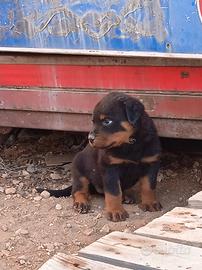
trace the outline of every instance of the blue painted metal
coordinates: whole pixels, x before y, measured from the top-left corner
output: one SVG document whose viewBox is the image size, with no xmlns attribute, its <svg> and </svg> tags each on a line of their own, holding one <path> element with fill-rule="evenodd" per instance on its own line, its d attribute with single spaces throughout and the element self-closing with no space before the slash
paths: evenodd
<svg viewBox="0 0 202 270">
<path fill-rule="evenodd" d="M 134 0 L 56 0 L 2 0 L 0 3 L 0 47 L 58 48 L 69 49 L 97 49 L 102 50 L 135 51 L 169 52 L 182 53 L 202 53 L 202 22 L 199 10 L 199 0 Z"/>
</svg>

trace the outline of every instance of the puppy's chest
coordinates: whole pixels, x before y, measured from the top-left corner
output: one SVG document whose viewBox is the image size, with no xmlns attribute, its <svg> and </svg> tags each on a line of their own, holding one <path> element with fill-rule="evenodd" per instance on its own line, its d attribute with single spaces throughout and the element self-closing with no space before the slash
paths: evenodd
<svg viewBox="0 0 202 270">
<path fill-rule="evenodd" d="M 144 167 L 145 166 L 141 164 L 139 165 L 134 165 L 126 164 L 124 165 L 118 166 L 119 177 L 121 185 L 122 190 L 128 189 L 135 185 L 147 172 Z"/>
<path fill-rule="evenodd" d="M 112 151 L 107 154 L 108 162 L 113 165 L 116 164 L 138 164 L 142 158 L 143 154 L 143 153 L 142 149 L 137 147 L 135 150 L 135 147 L 131 149 L 129 147 L 128 149 L 126 148 L 122 150 L 118 150 Z"/>
</svg>

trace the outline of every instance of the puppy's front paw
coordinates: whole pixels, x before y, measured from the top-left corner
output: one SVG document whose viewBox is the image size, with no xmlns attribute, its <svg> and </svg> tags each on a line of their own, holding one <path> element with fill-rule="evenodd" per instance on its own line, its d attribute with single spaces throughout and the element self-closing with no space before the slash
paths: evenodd
<svg viewBox="0 0 202 270">
<path fill-rule="evenodd" d="M 141 210 L 146 211 L 153 212 L 162 210 L 162 205 L 159 203 L 161 202 L 155 201 L 154 202 L 142 203 L 138 205 Z"/>
<path fill-rule="evenodd" d="M 125 209 L 123 208 L 119 208 L 121 209 L 112 210 L 108 210 L 106 211 L 106 215 L 107 219 L 114 222 L 125 221 L 129 216 L 129 215 Z"/>
<path fill-rule="evenodd" d="M 88 212 L 90 209 L 90 205 L 87 201 L 85 202 L 79 202 L 75 201 L 73 205 L 74 209 L 80 213 L 83 214 L 89 213 Z"/>
</svg>

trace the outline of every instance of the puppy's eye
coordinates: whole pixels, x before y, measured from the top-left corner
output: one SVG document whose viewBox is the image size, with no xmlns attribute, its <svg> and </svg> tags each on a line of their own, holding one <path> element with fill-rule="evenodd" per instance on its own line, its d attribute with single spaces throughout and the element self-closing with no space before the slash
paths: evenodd
<svg viewBox="0 0 202 270">
<path fill-rule="evenodd" d="M 105 118 L 102 122 L 103 126 L 109 126 L 114 122 L 111 120 L 106 118 L 106 120 Z"/>
</svg>

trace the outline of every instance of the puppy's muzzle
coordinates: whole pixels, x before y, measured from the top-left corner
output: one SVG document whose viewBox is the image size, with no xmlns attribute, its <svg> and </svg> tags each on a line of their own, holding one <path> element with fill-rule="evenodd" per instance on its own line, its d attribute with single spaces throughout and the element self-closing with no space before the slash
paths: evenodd
<svg viewBox="0 0 202 270">
<path fill-rule="evenodd" d="M 91 144 L 93 144 L 95 140 L 95 133 L 91 131 L 88 136 L 88 139 Z"/>
</svg>

